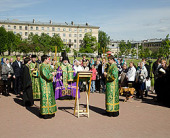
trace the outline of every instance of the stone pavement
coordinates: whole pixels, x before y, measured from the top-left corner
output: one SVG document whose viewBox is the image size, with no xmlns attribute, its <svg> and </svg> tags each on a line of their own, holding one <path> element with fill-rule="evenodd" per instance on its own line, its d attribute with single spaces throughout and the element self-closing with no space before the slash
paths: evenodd
<svg viewBox="0 0 170 138">
<path fill-rule="evenodd" d="M 11 94 L 11 96 L 7 97 L 0 95 L 0 138 L 7 138 L 11 137 L 16 138 L 39 138 L 37 137 L 46 138 L 52 138 L 56 137 L 61 138 L 106 138 L 125 138 L 123 137 L 132 138 L 166 138 L 170 137 L 170 108 L 165 107 L 160 105 L 156 105 L 153 101 L 153 94 L 143 101 L 131 99 L 131 100 L 125 103 L 122 101 L 124 97 L 120 96 L 120 113 L 119 117 L 114 118 L 103 115 L 105 111 L 105 95 L 103 94 L 95 93 L 90 95 L 90 118 L 83 116 L 79 118 L 75 117 L 73 114 L 74 101 L 56 101 L 57 103 L 58 110 L 55 117 L 49 120 L 40 119 L 38 116 L 39 112 L 39 101 L 35 101 L 35 105 L 32 107 L 26 108 L 22 106 L 22 102 L 21 98 L 17 98 L 15 95 Z M 83 107 L 85 100 L 85 93 L 81 93 L 81 102 Z"/>
</svg>

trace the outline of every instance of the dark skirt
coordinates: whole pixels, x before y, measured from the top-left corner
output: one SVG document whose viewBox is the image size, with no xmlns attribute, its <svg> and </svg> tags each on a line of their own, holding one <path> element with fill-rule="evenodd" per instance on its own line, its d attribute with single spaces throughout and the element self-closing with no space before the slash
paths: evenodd
<svg viewBox="0 0 170 138">
<path fill-rule="evenodd" d="M 140 90 L 144 91 L 145 89 L 145 82 L 141 83 L 140 84 Z"/>
</svg>

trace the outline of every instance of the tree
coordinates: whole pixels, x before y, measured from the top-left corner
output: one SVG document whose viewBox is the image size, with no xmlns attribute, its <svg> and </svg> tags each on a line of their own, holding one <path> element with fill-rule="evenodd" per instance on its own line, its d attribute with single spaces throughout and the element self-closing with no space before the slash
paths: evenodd
<svg viewBox="0 0 170 138">
<path fill-rule="evenodd" d="M 8 50 L 8 54 L 9 56 L 12 51 L 13 53 L 13 46 L 15 42 L 15 35 L 12 31 L 8 31 L 10 32 L 7 32 L 8 40 L 7 46 Z"/>
<path fill-rule="evenodd" d="M 92 33 L 86 33 L 83 39 L 83 41 L 81 45 L 81 47 L 79 51 L 81 53 L 94 53 L 97 49 L 97 45 L 98 47 L 97 41 L 95 36 L 92 36 Z"/>
<path fill-rule="evenodd" d="M 162 44 L 160 49 L 159 50 L 159 55 L 161 55 L 167 59 L 169 58 L 170 52 L 170 45 L 169 34 L 168 34 L 165 39 L 165 40 L 162 41 Z"/>
<path fill-rule="evenodd" d="M 145 53 L 142 45 L 141 45 L 139 46 L 138 47 L 138 52 L 139 50 L 138 54 L 139 52 L 139 57 L 142 58 L 145 56 Z"/>
<path fill-rule="evenodd" d="M 120 50 L 119 54 L 121 55 L 125 55 L 126 49 L 126 44 L 124 40 L 122 40 L 119 45 L 119 50 Z"/>
<path fill-rule="evenodd" d="M 63 42 L 61 38 L 58 34 L 56 34 L 51 38 L 51 42 L 50 43 L 52 47 L 52 51 L 54 52 L 55 50 L 54 46 L 57 46 L 57 52 L 61 52 L 64 48 L 64 46 Z"/>
<path fill-rule="evenodd" d="M 20 34 L 16 34 L 15 37 L 15 39 L 12 50 L 15 51 L 15 55 L 18 50 L 19 52 L 19 47 L 18 47 L 22 42 L 21 35 Z"/>
<path fill-rule="evenodd" d="M 131 52 L 131 43 L 128 41 L 126 45 L 125 55 L 128 56 Z"/>
<path fill-rule="evenodd" d="M 40 35 L 39 37 L 36 33 L 35 36 L 32 32 L 31 35 L 30 33 L 28 39 L 30 48 L 30 52 L 36 52 L 36 53 L 40 52 L 43 48 L 43 47 L 40 43 Z"/>
<path fill-rule="evenodd" d="M 43 54 L 48 53 L 51 51 L 51 47 L 50 43 L 51 41 L 51 37 L 48 35 L 44 33 L 42 33 L 40 37 L 40 40 L 39 41 L 43 48 L 42 47 L 42 51 L 45 53 Z"/>
<path fill-rule="evenodd" d="M 109 50 L 108 47 L 107 47 L 110 41 L 110 37 L 104 32 L 103 31 L 99 31 L 98 34 L 98 41 L 99 45 L 98 49 L 98 53 L 101 54 L 104 52 Z"/>
<path fill-rule="evenodd" d="M 31 48 L 30 47 L 29 43 L 25 40 L 23 42 L 18 45 L 19 52 L 22 53 L 26 54 L 29 53 Z"/>
<path fill-rule="evenodd" d="M 8 47 L 7 46 L 8 40 L 8 36 L 6 30 L 2 27 L 0 27 L 0 55 L 4 53 L 6 51 Z"/>
<path fill-rule="evenodd" d="M 132 57 L 136 56 L 137 52 L 135 48 L 134 47 L 131 51 Z"/>
<path fill-rule="evenodd" d="M 73 50 L 74 56 L 78 57 L 77 56 L 78 50 L 77 52 L 74 48 Z"/>
</svg>

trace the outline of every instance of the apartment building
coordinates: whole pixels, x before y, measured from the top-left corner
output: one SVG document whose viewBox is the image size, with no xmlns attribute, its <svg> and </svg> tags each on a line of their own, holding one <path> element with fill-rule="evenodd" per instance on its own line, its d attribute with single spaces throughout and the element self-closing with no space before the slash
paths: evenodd
<svg viewBox="0 0 170 138">
<path fill-rule="evenodd" d="M 64 43 L 70 47 L 71 48 L 71 52 L 70 50 L 71 54 L 73 50 L 74 49 L 78 51 L 80 47 L 80 45 L 84 37 L 85 33 L 91 32 L 93 36 L 95 36 L 98 42 L 98 35 L 99 27 L 95 26 L 92 26 L 87 23 L 83 24 L 74 24 L 73 20 L 71 23 L 64 22 L 66 23 L 54 23 L 50 20 L 49 22 L 42 22 L 36 21 L 33 19 L 34 20 L 30 22 L 28 21 L 10 20 L 0 20 L 0 28 L 1 26 L 3 27 L 8 31 L 13 31 L 15 35 L 16 34 L 19 33 L 22 37 L 23 39 L 27 39 L 29 35 L 29 34 L 33 33 L 34 34 L 41 35 L 41 33 L 45 33 L 52 37 L 55 34 L 59 34 Z"/>
</svg>

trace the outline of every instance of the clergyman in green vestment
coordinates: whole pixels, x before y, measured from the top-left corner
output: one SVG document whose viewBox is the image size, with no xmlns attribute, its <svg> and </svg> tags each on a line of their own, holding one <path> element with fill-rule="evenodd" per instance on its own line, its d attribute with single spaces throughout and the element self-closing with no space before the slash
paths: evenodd
<svg viewBox="0 0 170 138">
<path fill-rule="evenodd" d="M 40 113 L 41 117 L 44 117 L 45 119 L 50 118 L 55 116 L 55 112 L 57 111 L 56 103 L 54 95 L 53 85 L 52 80 L 53 82 L 53 76 L 57 75 L 56 74 L 55 72 L 51 72 L 50 69 L 49 64 L 48 66 L 49 60 L 49 58 L 45 55 L 44 54 L 41 58 L 43 63 L 41 64 L 40 69 L 40 88 L 41 92 L 40 99 Z"/>
<path fill-rule="evenodd" d="M 32 57 L 32 62 L 30 64 L 29 69 L 30 67 L 30 72 L 32 83 L 33 95 L 33 99 L 40 99 L 40 80 L 39 69 L 39 65 L 40 64 L 36 63 L 36 55 L 32 55 L 31 59 Z"/>
<path fill-rule="evenodd" d="M 106 76 L 106 112 L 108 116 L 113 116 L 115 117 L 119 115 L 119 95 L 118 78 L 118 69 L 115 63 L 114 57 L 113 56 L 109 56 L 108 59 L 108 63 L 109 61 L 110 67 L 108 69 L 107 74 L 105 71 L 104 75 Z"/>
</svg>

